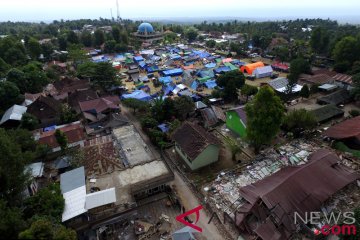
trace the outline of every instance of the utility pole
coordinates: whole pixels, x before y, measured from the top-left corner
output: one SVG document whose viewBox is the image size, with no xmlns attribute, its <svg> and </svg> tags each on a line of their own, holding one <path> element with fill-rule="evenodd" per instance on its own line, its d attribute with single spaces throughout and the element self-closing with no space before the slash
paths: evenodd
<svg viewBox="0 0 360 240">
<path fill-rule="evenodd" d="M 116 0 L 117 14 L 117 20 L 119 23 L 121 19 L 120 18 L 120 14 L 118 0 Z"/>
</svg>

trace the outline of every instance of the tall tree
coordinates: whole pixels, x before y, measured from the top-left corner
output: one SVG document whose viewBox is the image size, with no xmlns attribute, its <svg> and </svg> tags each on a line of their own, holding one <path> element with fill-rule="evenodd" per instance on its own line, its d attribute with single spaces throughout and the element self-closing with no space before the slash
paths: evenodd
<svg viewBox="0 0 360 240">
<path fill-rule="evenodd" d="M 196 40 L 197 36 L 198 36 L 198 32 L 196 28 L 192 27 L 190 27 L 186 30 L 185 34 L 189 42 L 191 42 L 195 40 Z"/>
<path fill-rule="evenodd" d="M 312 31 L 310 43 L 312 48 L 314 51 L 315 52 L 319 54 L 325 53 L 328 47 L 329 43 L 329 37 L 327 33 L 323 28 L 319 27 L 317 27 Z"/>
<path fill-rule="evenodd" d="M 8 71 L 8 70 L 12 67 L 8 64 L 0 57 L 0 78 L 5 77 L 3 76 L 7 76 L 6 75 Z"/>
<path fill-rule="evenodd" d="M 25 165 L 27 161 L 24 156 L 19 145 L 4 129 L 0 129 L 0 198 L 8 202 L 8 206 L 18 206 L 22 199 L 22 193 L 27 185 L 28 175 L 25 171 Z"/>
<path fill-rule="evenodd" d="M 343 68 L 345 69 L 350 69 L 355 61 L 360 60 L 360 44 L 359 40 L 354 37 L 350 36 L 348 36 L 343 38 L 338 42 L 337 42 L 333 51 L 333 55 L 336 64 L 340 64 L 347 65 Z"/>
<path fill-rule="evenodd" d="M 105 90 L 106 89 L 112 86 L 119 85 L 121 82 L 117 79 L 116 74 L 116 70 L 114 69 L 110 63 L 105 62 L 99 63 L 87 62 L 78 66 L 78 75 L 81 77 L 86 77 L 90 78 L 91 83 L 98 87 L 99 87 Z"/>
<path fill-rule="evenodd" d="M 79 44 L 79 39 L 77 34 L 73 31 L 69 31 L 67 34 L 67 41 L 71 44 Z"/>
<path fill-rule="evenodd" d="M 103 31 L 99 29 L 97 29 L 94 33 L 94 42 L 96 47 L 98 47 L 102 45 L 105 41 L 105 35 Z"/>
<path fill-rule="evenodd" d="M 20 208 L 14 207 L 9 207 L 3 199 L 0 199 L 0 233 L 2 238 L 5 239 L 14 239 L 17 235 L 20 231 L 24 229 L 25 225 L 25 223 L 22 217 L 21 210 Z"/>
<path fill-rule="evenodd" d="M 60 131 L 62 130 L 57 129 L 55 132 L 55 136 L 56 140 L 61 148 L 62 151 L 65 151 L 67 149 L 68 145 L 68 141 L 67 137 L 64 132 Z"/>
<path fill-rule="evenodd" d="M 20 104 L 23 99 L 21 95 L 20 96 L 20 91 L 18 87 L 13 82 L 7 81 L 2 81 L 4 82 L 0 82 L 0 110 L 6 111 L 4 110 L 6 110 L 10 107 L 15 104 Z"/>
<path fill-rule="evenodd" d="M 245 82 L 245 78 L 243 74 L 238 70 L 233 70 L 235 71 L 230 71 L 223 74 L 218 77 L 216 81 L 218 86 L 223 88 L 223 95 L 225 100 L 228 101 L 234 101 L 238 99 L 238 92 L 243 86 Z"/>
<path fill-rule="evenodd" d="M 37 60 L 39 57 L 42 51 L 42 49 L 40 44 L 37 39 L 31 38 L 30 38 L 26 46 L 30 56 L 32 59 Z"/>
<path fill-rule="evenodd" d="M 247 137 L 252 145 L 254 146 L 256 153 L 263 144 L 269 144 L 278 133 L 284 116 L 284 107 L 280 99 L 274 92 L 270 87 L 266 86 L 261 88 L 252 101 L 247 104 L 245 108 L 247 116 Z"/>
<path fill-rule="evenodd" d="M 195 105 L 190 96 L 180 96 L 174 100 L 174 107 L 176 116 L 181 120 L 185 120 L 190 113 L 194 111 L 195 107 Z"/>
<path fill-rule="evenodd" d="M 360 73 L 359 73 L 352 76 L 353 86 L 354 87 L 351 92 L 351 93 L 355 100 L 360 101 Z"/>
<path fill-rule="evenodd" d="M 121 37 L 120 34 L 121 32 L 119 27 L 117 26 L 113 26 L 112 29 L 112 35 L 114 40 L 118 43 L 122 42 L 121 41 Z"/>
<path fill-rule="evenodd" d="M 91 47 L 92 45 L 92 36 L 90 32 L 88 31 L 83 31 L 81 34 L 81 43 L 86 47 Z"/>
<path fill-rule="evenodd" d="M 286 94 L 291 94 L 293 90 L 293 89 L 297 83 L 300 75 L 303 73 L 310 73 L 311 71 L 309 62 L 305 60 L 302 58 L 298 58 L 293 60 L 292 60 L 290 64 L 290 72 L 288 76 L 288 84 L 286 90 Z"/>
</svg>

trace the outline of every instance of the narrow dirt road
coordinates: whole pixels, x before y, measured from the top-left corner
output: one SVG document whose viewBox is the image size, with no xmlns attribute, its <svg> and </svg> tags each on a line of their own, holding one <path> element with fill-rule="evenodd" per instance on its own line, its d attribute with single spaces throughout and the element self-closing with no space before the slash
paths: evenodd
<svg viewBox="0 0 360 240">
<path fill-rule="evenodd" d="M 172 168 L 174 172 L 175 179 L 171 183 L 175 188 L 186 211 L 188 211 L 200 205 L 201 204 L 191 190 L 177 171 L 176 168 Z M 225 239 L 218 230 L 218 228 L 211 222 L 209 225 L 208 222 L 211 217 L 207 215 L 204 210 L 200 210 L 200 216 L 199 221 L 197 225 L 202 228 L 202 235 L 208 240 L 221 240 Z M 142 130 L 140 123 L 136 117 L 132 113 L 131 109 L 125 108 L 127 107 L 121 106 L 122 114 L 124 114 L 136 128 L 143 139 L 148 146 L 156 157 L 160 157 L 159 151 L 155 148 L 146 134 Z M 195 213 L 194 216 L 190 216 L 189 218 L 194 221 L 195 219 Z"/>
</svg>

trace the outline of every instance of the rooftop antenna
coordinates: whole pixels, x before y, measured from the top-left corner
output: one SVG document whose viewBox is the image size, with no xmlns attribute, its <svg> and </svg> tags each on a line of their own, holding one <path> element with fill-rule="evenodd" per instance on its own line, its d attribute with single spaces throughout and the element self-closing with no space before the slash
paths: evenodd
<svg viewBox="0 0 360 240">
<path fill-rule="evenodd" d="M 119 7 L 118 0 L 116 0 L 117 14 L 117 21 L 120 22 L 120 16 Z"/>
</svg>

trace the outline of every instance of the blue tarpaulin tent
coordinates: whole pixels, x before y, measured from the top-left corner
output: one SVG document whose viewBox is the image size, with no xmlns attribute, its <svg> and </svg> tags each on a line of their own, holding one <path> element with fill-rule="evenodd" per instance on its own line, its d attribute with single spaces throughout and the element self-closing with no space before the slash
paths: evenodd
<svg viewBox="0 0 360 240">
<path fill-rule="evenodd" d="M 164 123 L 159 125 L 158 124 L 158 128 L 164 133 L 168 132 L 169 131 L 169 127 L 168 124 Z"/>
<path fill-rule="evenodd" d="M 182 75 L 183 71 L 181 68 L 177 68 L 175 69 L 167 70 L 163 71 L 163 75 L 166 76 L 177 76 Z"/>
<path fill-rule="evenodd" d="M 206 58 L 210 56 L 210 53 L 209 53 L 205 51 L 199 51 L 195 50 L 192 52 L 200 58 Z"/>
<path fill-rule="evenodd" d="M 215 74 L 219 74 L 230 71 L 231 69 L 230 68 L 226 66 L 224 66 L 214 69 L 214 72 Z"/>
<path fill-rule="evenodd" d="M 209 70 L 202 70 L 198 72 L 197 75 L 198 76 L 201 78 L 210 77 L 211 77 L 211 78 L 215 76 L 213 71 Z"/>
<path fill-rule="evenodd" d="M 142 68 L 143 68 L 147 65 L 146 64 L 144 61 L 140 61 L 142 62 L 139 62 L 139 66 Z"/>
<path fill-rule="evenodd" d="M 165 76 L 167 77 L 160 77 L 159 80 L 160 82 L 166 85 L 172 82 L 172 78 L 169 76 Z"/>
<path fill-rule="evenodd" d="M 198 86 L 198 82 L 197 81 L 193 81 L 193 82 L 190 87 L 195 90 L 196 90 Z"/>
<path fill-rule="evenodd" d="M 209 63 L 204 66 L 207 68 L 212 68 L 216 67 L 216 63 Z"/>
<path fill-rule="evenodd" d="M 177 54 L 172 54 L 171 56 L 170 54 L 170 59 L 173 60 L 181 60 L 181 56 Z"/>
<path fill-rule="evenodd" d="M 168 95 L 168 94 L 172 93 L 173 89 L 174 90 L 176 86 L 175 84 L 171 84 L 171 83 L 167 85 L 162 87 L 162 89 L 164 93 L 164 95 Z"/>
<path fill-rule="evenodd" d="M 134 59 L 134 61 L 139 62 L 144 61 L 144 58 L 141 56 L 135 56 Z"/>
<path fill-rule="evenodd" d="M 137 99 L 143 101 L 147 101 L 151 100 L 151 96 L 143 91 L 141 90 L 135 90 L 135 91 L 129 94 L 124 94 L 120 97 L 123 99 L 132 99 L 130 98 Z"/>
<path fill-rule="evenodd" d="M 148 66 L 146 69 L 147 72 L 150 73 L 157 72 L 159 69 L 157 65 L 152 65 L 154 66 Z"/>
<path fill-rule="evenodd" d="M 141 76 L 140 75 L 139 80 L 143 82 L 148 82 L 149 80 L 150 79 L 146 76 Z"/>
<path fill-rule="evenodd" d="M 217 85 L 215 80 L 209 80 L 204 83 L 207 88 L 212 89 L 216 87 Z"/>
</svg>

